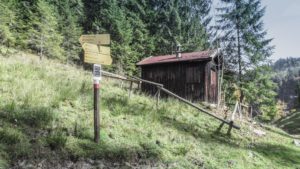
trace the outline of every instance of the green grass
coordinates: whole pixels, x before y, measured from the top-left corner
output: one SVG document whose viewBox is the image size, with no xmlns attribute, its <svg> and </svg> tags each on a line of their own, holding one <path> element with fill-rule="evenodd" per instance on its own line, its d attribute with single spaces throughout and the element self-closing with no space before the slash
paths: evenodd
<svg viewBox="0 0 300 169">
<path fill-rule="evenodd" d="M 276 123 L 277 126 L 292 134 L 300 135 L 300 112 L 294 112 L 289 115 L 278 120 Z"/>
<path fill-rule="evenodd" d="M 300 168 L 300 149 L 292 144 L 292 139 L 281 130 L 271 126 L 266 129 L 255 127 L 267 132 L 266 137 L 257 137 L 250 130 L 248 124 L 241 122 L 242 130 L 233 130 L 230 137 L 226 135 L 228 126 L 224 126 L 220 133 L 215 132 L 220 123 L 204 114 L 173 99 L 162 99 L 157 109 L 155 99 L 135 91 L 130 99 L 127 88 L 129 84 L 121 85 L 120 81 L 105 79 L 101 82 L 101 132 L 100 130 L 101 140 L 99 144 L 93 143 L 93 93 L 91 72 L 75 66 L 61 64 L 57 62 L 46 60 L 40 61 L 34 56 L 22 53 L 12 55 L 8 58 L 0 56 L 0 169 L 13 165 L 13 161 L 20 159 L 38 159 L 43 160 L 51 157 L 54 151 L 57 156 L 75 161 L 81 158 L 100 159 L 114 162 L 136 164 L 149 164 L 149 166 L 161 166 L 161 168 L 229 168 L 243 169 L 254 168 Z"/>
</svg>

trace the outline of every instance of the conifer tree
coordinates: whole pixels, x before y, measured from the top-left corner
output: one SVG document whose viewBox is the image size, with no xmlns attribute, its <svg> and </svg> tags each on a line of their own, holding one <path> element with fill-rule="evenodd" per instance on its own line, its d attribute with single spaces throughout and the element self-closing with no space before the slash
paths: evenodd
<svg viewBox="0 0 300 169">
<path fill-rule="evenodd" d="M 175 46 L 179 43 L 183 45 L 184 51 L 191 51 L 207 49 L 208 47 L 208 34 L 207 27 L 210 20 L 209 14 L 211 1 L 209 0 L 183 0 L 185 1 L 174 0 L 166 1 L 161 0 L 157 1 L 147 1 L 147 7 L 145 21 L 148 26 L 148 30 L 150 30 L 150 35 L 155 37 L 155 46 L 160 46 L 155 49 L 155 54 L 168 54 L 173 51 Z"/>
<path fill-rule="evenodd" d="M 74 1 L 66 0 L 62 0 L 58 1 L 54 0 L 47 0 L 50 4 L 54 6 L 56 15 L 58 19 L 57 21 L 58 23 L 58 29 L 60 33 L 63 37 L 63 41 L 61 45 L 65 52 L 66 58 L 69 61 L 74 61 L 78 62 L 80 58 L 79 59 L 80 50 L 81 52 L 81 47 L 78 40 L 82 33 L 82 29 L 81 25 L 80 25 L 83 18 L 83 3 L 79 0 L 72 0 Z"/>
<path fill-rule="evenodd" d="M 265 12 L 265 8 L 261 4 L 260 0 L 221 0 L 226 6 L 218 9 L 220 13 L 217 28 L 224 33 L 221 39 L 226 44 L 224 52 L 226 56 L 225 58 L 227 65 L 230 69 L 234 70 L 238 73 L 238 77 L 237 81 L 241 89 L 244 80 L 243 75 L 247 70 L 252 69 L 261 64 L 266 62 L 268 58 L 272 52 L 273 46 L 269 45 L 272 39 L 266 39 L 266 32 L 263 27 L 262 17 L 263 17 Z M 240 102 L 243 98 L 242 94 Z"/>
<path fill-rule="evenodd" d="M 257 67 L 254 69 L 247 72 L 245 80 L 248 82 L 244 84 L 243 89 L 246 100 L 254 109 L 257 113 L 258 112 L 262 120 L 268 121 L 272 120 L 276 117 L 277 113 L 276 100 L 277 93 L 276 92 L 277 86 L 275 82 L 273 82 L 271 73 L 271 69 L 270 67 L 265 65 L 266 66 L 261 66 Z"/>
<path fill-rule="evenodd" d="M 18 23 L 16 28 L 17 36 L 17 43 L 24 49 L 30 49 L 34 51 L 38 52 L 41 58 L 45 56 L 52 58 L 61 59 L 65 59 L 65 58 L 61 44 L 63 39 L 58 29 L 58 23 L 53 6 L 47 2 L 43 0 L 33 1 L 26 1 L 16 0 L 14 5 L 18 14 L 16 18 Z"/>
<path fill-rule="evenodd" d="M 4 45 L 9 46 L 13 45 L 15 41 L 15 37 L 13 35 L 12 29 L 15 23 L 15 14 L 10 8 L 10 3 L 4 0 L 0 0 L 0 45 Z"/>
</svg>

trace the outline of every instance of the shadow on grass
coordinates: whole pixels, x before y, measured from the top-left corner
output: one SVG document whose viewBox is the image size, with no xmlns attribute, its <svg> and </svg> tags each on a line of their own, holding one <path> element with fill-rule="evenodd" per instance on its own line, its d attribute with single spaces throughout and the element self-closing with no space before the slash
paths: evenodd
<svg viewBox="0 0 300 169">
<path fill-rule="evenodd" d="M 236 143 L 238 142 L 235 137 L 230 137 L 230 136 L 224 133 L 218 132 L 216 131 L 217 127 L 211 126 L 207 124 L 200 125 L 196 123 L 191 122 L 187 122 L 187 123 L 179 121 L 175 119 L 172 119 L 168 117 L 163 117 L 161 122 L 166 126 L 171 127 L 175 129 L 184 133 L 189 134 L 198 139 L 202 139 L 200 140 L 207 143 L 210 142 L 217 142 L 221 144 L 226 144 L 233 147 L 237 148 L 240 146 Z M 222 128 L 226 128 L 228 127 L 224 127 Z"/>
<path fill-rule="evenodd" d="M 172 118 L 168 116 L 168 107 L 162 106 L 158 109 L 156 109 L 154 104 L 152 108 L 148 103 L 134 103 L 130 102 L 128 97 L 120 96 L 116 96 L 106 97 L 104 102 L 112 113 L 114 115 L 124 114 L 139 115 L 143 116 L 148 113 L 154 113 L 155 120 L 167 127 L 171 127 L 181 132 L 189 134 L 196 138 L 200 138 L 203 141 L 208 142 L 215 141 L 221 143 L 229 144 L 232 146 L 237 147 L 237 140 L 233 137 L 229 137 L 226 133 L 216 132 L 217 128 L 218 130 L 219 125 L 212 125 L 208 122 L 199 124 L 195 122 L 182 122 L 178 120 Z M 222 128 L 226 129 L 229 127 L 226 125 Z"/>
<path fill-rule="evenodd" d="M 287 133 L 286 133 L 283 131 L 274 130 L 273 128 L 266 126 L 264 126 L 264 129 L 268 130 L 270 132 L 278 134 L 283 136 L 286 137 L 293 139 L 299 139 L 299 137 L 291 135 Z"/>
<path fill-rule="evenodd" d="M 67 148 L 68 152 L 70 153 L 71 159 L 76 160 L 80 157 L 85 157 L 95 159 L 107 159 L 120 162 L 124 161 L 128 161 L 132 162 L 141 160 L 142 159 L 146 159 L 150 161 L 160 161 L 162 152 L 161 151 L 156 143 L 148 142 L 141 143 L 138 145 L 116 144 L 112 142 L 106 142 L 102 141 L 98 144 L 95 143 L 88 140 L 75 139 L 77 140 L 71 144 Z"/>
<path fill-rule="evenodd" d="M 300 134 L 300 114 L 298 111 L 297 113 L 293 113 L 293 114 L 286 117 L 277 121 L 275 124 L 279 127 L 291 134 Z"/>
<path fill-rule="evenodd" d="M 5 105 L 2 109 L 1 107 L 0 116 L 2 118 L 8 122 L 15 124 L 21 125 L 25 125 L 36 128 L 42 128 L 49 124 L 54 118 L 54 114 L 53 113 L 52 108 L 39 106 L 34 107 L 28 106 L 19 106 L 12 102 L 11 104 Z"/>
<path fill-rule="evenodd" d="M 254 146 L 253 150 L 261 154 L 265 157 L 270 159 L 271 160 L 275 163 L 277 163 L 283 166 L 287 166 L 296 167 L 296 166 L 300 167 L 300 149 L 293 149 L 289 147 L 281 145 L 275 145 L 263 143 Z"/>
<path fill-rule="evenodd" d="M 280 125 L 282 123 L 284 123 L 284 121 L 288 121 L 290 119 L 296 118 L 300 118 L 300 112 L 295 112 L 297 113 L 292 113 L 287 115 L 287 116 L 281 118 L 276 121 L 275 124 Z"/>
<path fill-rule="evenodd" d="M 111 111 L 112 115 L 116 115 L 115 116 L 122 114 L 140 115 L 144 115 L 152 111 L 154 107 L 150 107 L 148 104 L 140 102 L 135 102 L 137 103 L 130 102 L 128 97 L 124 97 L 124 96 L 119 95 L 117 96 L 105 97 L 102 104 L 106 105 L 109 111 Z"/>
</svg>

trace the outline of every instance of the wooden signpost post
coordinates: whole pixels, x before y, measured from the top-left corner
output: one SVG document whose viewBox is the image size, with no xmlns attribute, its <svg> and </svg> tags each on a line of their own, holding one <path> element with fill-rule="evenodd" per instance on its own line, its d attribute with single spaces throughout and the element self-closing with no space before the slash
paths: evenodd
<svg viewBox="0 0 300 169">
<path fill-rule="evenodd" d="M 100 134 L 100 119 L 99 94 L 101 75 L 101 65 L 111 65 L 112 61 L 110 47 L 102 45 L 109 45 L 110 43 L 110 35 L 108 34 L 100 34 L 96 35 L 82 35 L 79 39 L 80 42 L 84 51 L 84 62 L 94 64 L 93 69 L 94 94 L 94 141 L 99 144 Z"/>
</svg>

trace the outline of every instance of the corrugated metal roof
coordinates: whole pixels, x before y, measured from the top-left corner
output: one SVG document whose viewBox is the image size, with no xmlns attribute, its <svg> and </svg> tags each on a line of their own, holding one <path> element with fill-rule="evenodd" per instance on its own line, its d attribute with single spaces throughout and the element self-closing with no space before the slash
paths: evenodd
<svg viewBox="0 0 300 169">
<path fill-rule="evenodd" d="M 176 54 L 172 55 L 153 56 L 148 57 L 137 63 L 138 66 L 154 64 L 166 63 L 177 62 L 192 61 L 196 61 L 205 60 L 213 58 L 216 53 L 217 50 L 205 50 L 207 51 L 203 51 L 188 53 L 183 53 L 181 54 L 181 58 L 176 58 Z"/>
</svg>

